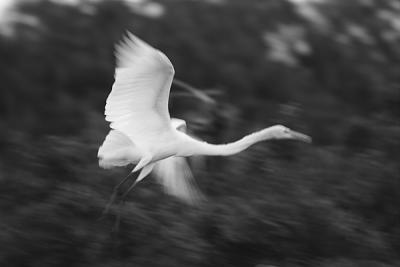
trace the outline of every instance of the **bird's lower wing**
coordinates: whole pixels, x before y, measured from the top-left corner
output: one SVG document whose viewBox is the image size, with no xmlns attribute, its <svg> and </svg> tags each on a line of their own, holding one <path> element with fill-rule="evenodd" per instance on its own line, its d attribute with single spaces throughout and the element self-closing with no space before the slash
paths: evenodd
<svg viewBox="0 0 400 267">
<path fill-rule="evenodd" d="M 99 166 L 106 169 L 114 167 L 118 167 L 127 165 L 136 161 L 140 158 L 140 152 L 135 146 L 128 136 L 116 130 L 111 130 L 98 150 Z"/>
<path fill-rule="evenodd" d="M 205 199 L 203 195 L 198 188 L 186 159 L 182 157 L 170 157 L 156 163 L 153 171 L 159 183 L 163 185 L 166 192 L 179 198 L 191 204 L 196 204 L 200 202 Z"/>
</svg>

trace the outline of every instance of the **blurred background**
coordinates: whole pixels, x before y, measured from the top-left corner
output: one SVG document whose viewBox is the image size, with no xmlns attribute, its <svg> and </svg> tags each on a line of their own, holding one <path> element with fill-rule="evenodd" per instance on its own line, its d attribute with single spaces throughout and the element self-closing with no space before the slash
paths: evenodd
<svg viewBox="0 0 400 267">
<path fill-rule="evenodd" d="M 164 0 L 113 1 L 109 0 L 1 1 L 0 16 L 0 266 L 148 266 L 152 267 L 195 266 L 209 267 L 222 266 L 349 267 L 358 266 L 385 267 L 400 266 L 400 124 L 400 1 L 396 0 Z M 114 186 L 131 168 L 105 170 L 98 168 L 97 151 L 109 129 L 103 115 L 105 100 L 111 88 L 115 63 L 113 52 L 115 43 L 120 40 L 127 29 L 166 53 L 173 63 L 177 77 L 195 86 L 216 100 L 215 104 L 203 103 L 178 87 L 172 87 L 170 106 L 172 116 L 185 119 L 192 134 L 212 143 L 233 141 L 248 133 L 275 124 L 282 124 L 312 136 L 314 141 L 312 145 L 289 141 L 260 143 L 237 155 L 229 157 L 208 157 L 202 165 L 193 165 L 193 172 L 208 201 L 202 206 L 190 206 L 166 194 L 153 178 L 147 178 L 132 192 L 124 208 L 119 233 L 111 233 L 114 216 L 98 220 Z"/>
</svg>

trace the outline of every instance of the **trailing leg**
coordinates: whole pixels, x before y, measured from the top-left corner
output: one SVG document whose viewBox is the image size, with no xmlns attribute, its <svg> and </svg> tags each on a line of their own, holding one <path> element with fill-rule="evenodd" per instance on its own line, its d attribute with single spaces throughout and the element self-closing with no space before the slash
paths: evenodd
<svg viewBox="0 0 400 267">
<path fill-rule="evenodd" d="M 121 197 L 122 201 L 123 202 L 124 202 L 126 198 L 129 193 L 135 186 L 138 182 L 142 180 L 151 172 L 154 167 L 155 163 L 152 163 L 148 165 L 144 166 L 138 177 L 130 187 L 124 193 Z"/>
<path fill-rule="evenodd" d="M 109 210 L 114 202 L 119 192 L 121 186 L 127 182 L 133 173 L 132 172 L 129 174 L 123 179 L 114 187 L 113 192 L 105 208 L 104 209 L 100 218 L 102 218 L 109 213 Z"/>
</svg>

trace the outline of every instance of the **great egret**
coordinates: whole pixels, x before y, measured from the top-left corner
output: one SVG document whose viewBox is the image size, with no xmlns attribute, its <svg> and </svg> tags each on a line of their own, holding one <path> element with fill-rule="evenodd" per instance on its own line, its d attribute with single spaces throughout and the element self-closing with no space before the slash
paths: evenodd
<svg viewBox="0 0 400 267">
<path fill-rule="evenodd" d="M 197 189 L 185 158 L 196 155 L 226 156 L 238 153 L 258 142 L 273 139 L 295 139 L 307 142 L 312 142 L 310 137 L 281 125 L 272 126 L 246 136 L 236 142 L 215 145 L 195 139 L 185 133 L 186 124 L 183 120 L 170 118 L 168 107 L 168 101 L 171 85 L 173 81 L 174 69 L 167 56 L 127 31 L 125 38 L 117 45 L 116 50 L 117 67 L 115 71 L 115 81 L 106 102 L 105 111 L 105 119 L 110 122 L 111 130 L 98 150 L 99 165 L 104 168 L 109 168 L 131 164 L 136 165 L 130 174 L 140 171 L 137 179 L 123 195 L 123 199 L 135 185 L 153 171 L 169 193 L 191 203 L 199 201 L 201 195 Z M 127 181 L 130 175 L 128 175 L 115 189 L 109 205 L 113 202 L 120 186 Z"/>
</svg>

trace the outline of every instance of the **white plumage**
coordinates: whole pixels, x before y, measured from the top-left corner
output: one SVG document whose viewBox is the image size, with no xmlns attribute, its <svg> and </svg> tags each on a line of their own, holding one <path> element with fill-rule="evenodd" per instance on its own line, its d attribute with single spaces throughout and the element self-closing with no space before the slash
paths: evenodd
<svg viewBox="0 0 400 267">
<path fill-rule="evenodd" d="M 118 46 L 116 51 L 117 61 L 117 68 L 115 72 L 115 80 L 110 94 L 107 99 L 105 109 L 106 120 L 111 122 L 111 128 L 118 130 L 125 134 L 134 141 L 138 147 L 149 145 L 151 146 L 154 139 L 159 139 L 160 135 L 169 137 L 173 134 L 168 109 L 169 90 L 173 79 L 174 71 L 172 64 L 165 55 L 151 47 L 133 35 L 129 34 L 124 43 Z"/>
<path fill-rule="evenodd" d="M 111 129 L 98 151 L 99 165 L 104 168 L 123 166 L 130 164 L 136 165 L 132 172 L 141 171 L 134 185 L 145 177 L 152 171 L 168 193 L 172 194 L 188 202 L 193 203 L 203 198 L 196 188 L 192 173 L 184 157 L 196 155 L 229 155 L 237 153 L 258 142 L 270 139 L 297 139 L 309 142 L 312 138 L 279 125 L 273 126 L 251 134 L 235 142 L 222 145 L 215 145 L 199 141 L 187 135 L 185 121 L 178 119 L 171 119 L 168 110 L 168 103 L 170 88 L 173 81 L 174 69 L 170 61 L 164 54 L 133 35 L 129 33 L 116 48 L 117 67 L 115 73 L 115 81 L 106 102 L 105 111 L 106 120 L 110 122 Z M 132 185 L 124 195 L 133 187 Z"/>
</svg>

